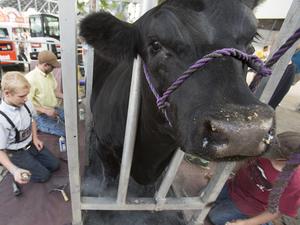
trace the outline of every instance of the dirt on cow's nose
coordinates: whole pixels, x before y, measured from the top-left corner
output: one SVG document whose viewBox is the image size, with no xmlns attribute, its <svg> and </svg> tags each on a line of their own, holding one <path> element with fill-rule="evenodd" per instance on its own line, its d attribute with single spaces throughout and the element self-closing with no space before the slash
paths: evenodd
<svg viewBox="0 0 300 225">
<path fill-rule="evenodd" d="M 216 117 L 212 117 L 204 122 L 203 126 L 204 128 L 202 134 L 202 151 L 207 152 L 215 158 L 221 158 L 239 156 L 256 156 L 261 154 L 266 150 L 274 135 L 274 112 L 271 110 L 264 111 L 264 110 L 256 107 L 256 110 L 250 110 L 248 108 L 238 111 L 225 111 Z"/>
</svg>

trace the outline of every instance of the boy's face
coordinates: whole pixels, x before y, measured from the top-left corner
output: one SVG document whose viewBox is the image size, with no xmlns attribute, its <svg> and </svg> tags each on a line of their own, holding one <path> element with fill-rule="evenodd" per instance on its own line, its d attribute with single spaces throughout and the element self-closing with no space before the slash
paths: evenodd
<svg viewBox="0 0 300 225">
<path fill-rule="evenodd" d="M 14 92 L 5 91 L 5 101 L 9 104 L 17 107 L 21 107 L 27 100 L 27 96 L 29 93 L 29 89 L 27 88 L 22 88 L 24 89 L 17 90 Z"/>
</svg>

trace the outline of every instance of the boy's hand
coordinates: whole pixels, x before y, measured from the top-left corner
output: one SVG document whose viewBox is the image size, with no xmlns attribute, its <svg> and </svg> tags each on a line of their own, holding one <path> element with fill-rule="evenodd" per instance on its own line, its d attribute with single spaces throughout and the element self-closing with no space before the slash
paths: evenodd
<svg viewBox="0 0 300 225">
<path fill-rule="evenodd" d="M 31 175 L 30 171 L 24 169 L 18 168 L 16 169 L 15 169 L 13 173 L 14 179 L 17 183 L 21 184 L 25 184 L 29 182 L 30 181 L 30 177 Z"/>
<path fill-rule="evenodd" d="M 40 139 L 36 138 L 33 138 L 33 143 L 37 149 L 39 151 L 43 149 L 43 143 Z"/>
</svg>

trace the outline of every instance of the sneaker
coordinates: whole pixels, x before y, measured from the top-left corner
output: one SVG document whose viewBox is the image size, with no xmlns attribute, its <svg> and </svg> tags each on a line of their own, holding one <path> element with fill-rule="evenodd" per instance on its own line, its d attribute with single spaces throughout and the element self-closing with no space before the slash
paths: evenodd
<svg viewBox="0 0 300 225">
<path fill-rule="evenodd" d="M 13 189 L 13 192 L 15 196 L 20 196 L 22 194 L 21 190 L 19 186 L 16 182 L 13 181 L 12 185 Z"/>
</svg>

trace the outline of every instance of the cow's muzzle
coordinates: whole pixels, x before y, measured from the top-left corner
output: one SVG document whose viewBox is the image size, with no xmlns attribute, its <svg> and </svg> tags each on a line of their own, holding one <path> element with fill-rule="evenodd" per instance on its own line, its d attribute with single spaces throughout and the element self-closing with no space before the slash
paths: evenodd
<svg viewBox="0 0 300 225">
<path fill-rule="evenodd" d="M 239 109 L 239 111 L 230 111 L 222 110 L 218 115 L 205 120 L 202 127 L 200 146 L 201 150 L 198 153 L 206 158 L 215 159 L 213 160 L 220 159 L 248 156 L 257 156 L 265 152 L 272 141 L 275 134 L 274 113 L 271 109 L 265 108 L 263 110 L 257 107 L 250 110 L 247 106 L 247 109 Z"/>
</svg>

